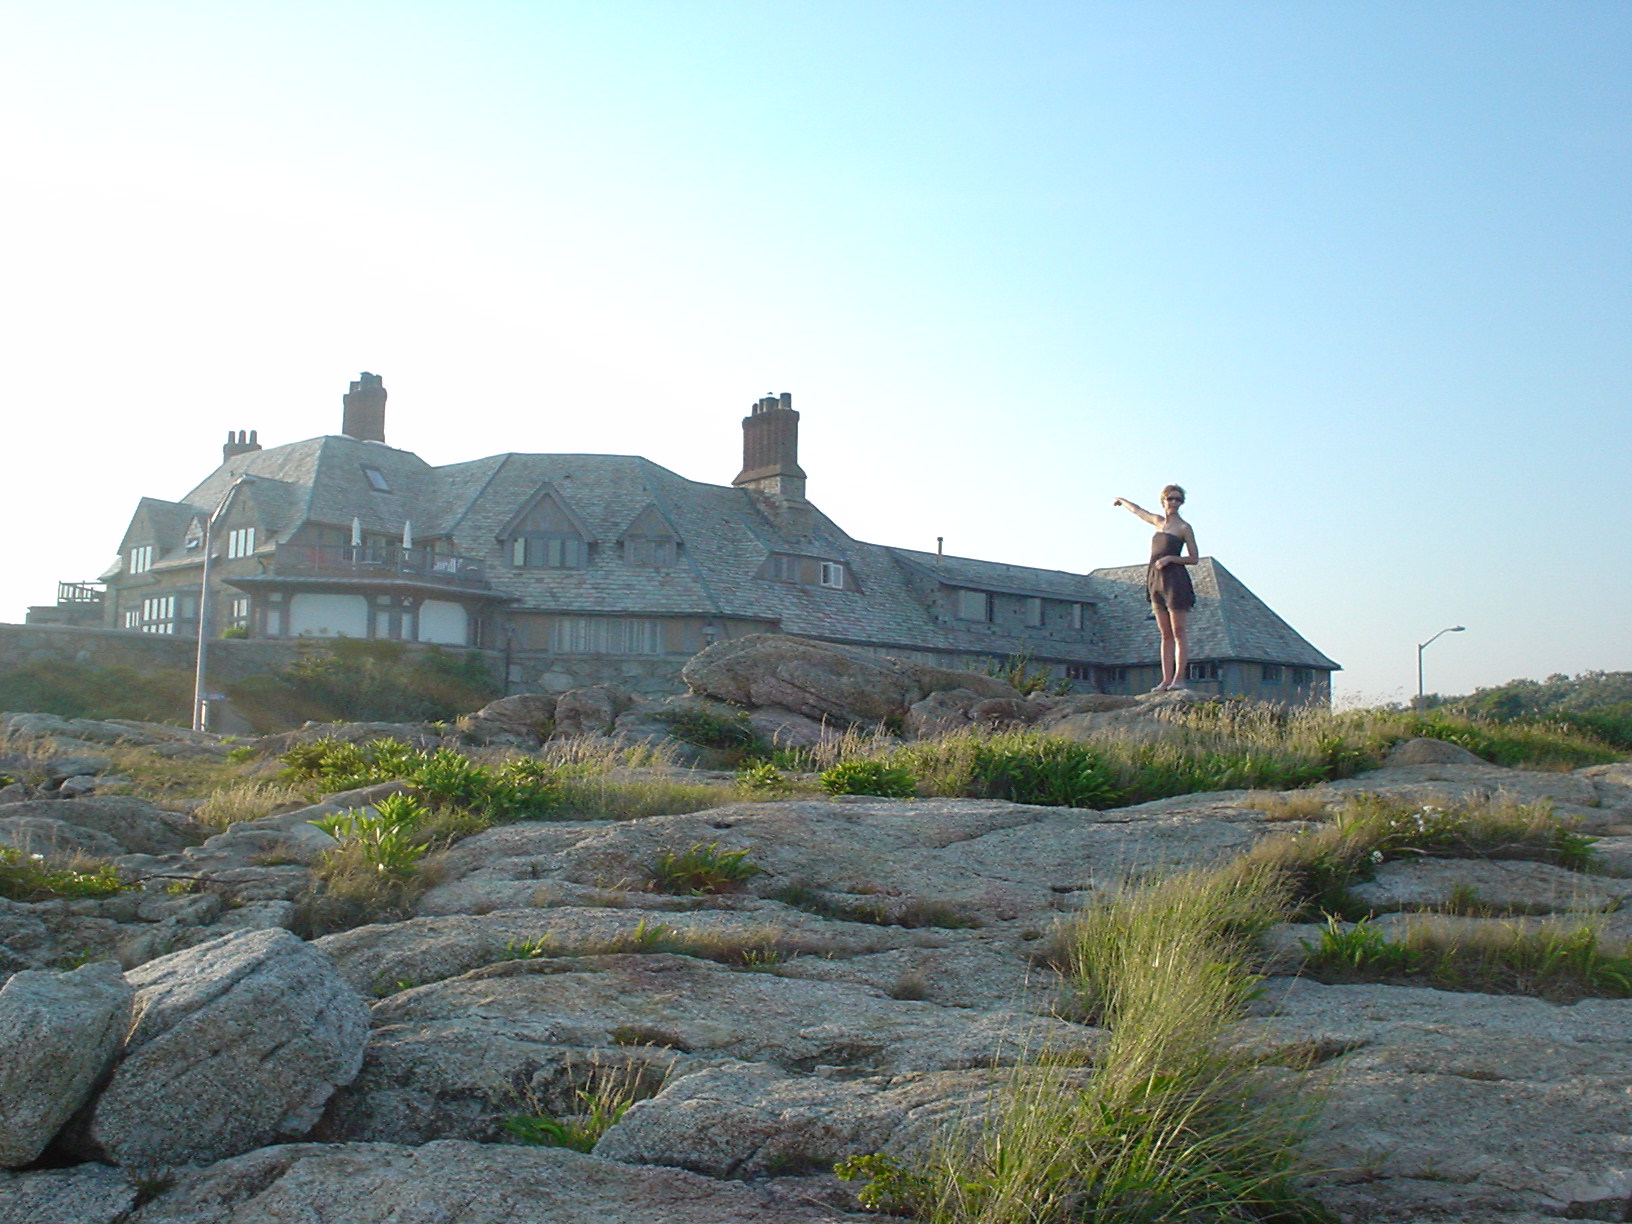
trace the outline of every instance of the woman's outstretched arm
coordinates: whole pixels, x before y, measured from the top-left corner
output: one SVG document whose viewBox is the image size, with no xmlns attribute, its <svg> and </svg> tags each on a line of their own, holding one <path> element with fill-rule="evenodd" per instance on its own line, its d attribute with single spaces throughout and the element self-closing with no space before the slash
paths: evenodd
<svg viewBox="0 0 1632 1224">
<path fill-rule="evenodd" d="M 1153 514 L 1127 499 L 1123 498 L 1116 498 L 1112 505 L 1125 508 L 1138 517 L 1154 527 L 1162 527 L 1165 520 L 1160 516 Z"/>
</svg>

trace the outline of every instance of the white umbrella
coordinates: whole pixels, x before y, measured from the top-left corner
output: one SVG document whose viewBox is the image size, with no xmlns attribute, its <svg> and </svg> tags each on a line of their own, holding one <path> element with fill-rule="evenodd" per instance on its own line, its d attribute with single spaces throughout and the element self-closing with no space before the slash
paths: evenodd
<svg viewBox="0 0 1632 1224">
<path fill-rule="evenodd" d="M 405 551 L 413 549 L 413 537 L 411 520 L 405 520 L 403 533 L 402 546 Z"/>
<path fill-rule="evenodd" d="M 360 547 L 363 541 L 362 528 L 360 517 L 354 516 L 352 523 L 351 546 L 355 548 Z"/>
</svg>

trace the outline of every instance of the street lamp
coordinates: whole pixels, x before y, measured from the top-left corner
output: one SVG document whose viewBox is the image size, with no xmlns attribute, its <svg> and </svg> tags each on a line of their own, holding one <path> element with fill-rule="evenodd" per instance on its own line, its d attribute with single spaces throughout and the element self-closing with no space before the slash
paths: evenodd
<svg viewBox="0 0 1632 1224">
<path fill-rule="evenodd" d="M 206 690 L 206 659 L 211 605 L 209 583 L 213 554 L 213 533 L 216 522 L 225 514 L 231 501 L 241 487 L 252 478 L 242 475 L 230 486 L 205 524 L 203 547 L 203 564 L 198 609 L 198 637 L 196 650 L 192 726 L 194 731 L 206 731 L 208 720 L 208 698 Z"/>
<path fill-rule="evenodd" d="M 1425 701 L 1423 669 L 1423 653 L 1425 649 L 1445 633 L 1465 631 L 1465 627 L 1459 625 L 1441 630 L 1417 647 L 1418 659 L 1417 658 L 1418 682 L 1417 707 L 1419 711 L 1424 708 Z"/>
</svg>

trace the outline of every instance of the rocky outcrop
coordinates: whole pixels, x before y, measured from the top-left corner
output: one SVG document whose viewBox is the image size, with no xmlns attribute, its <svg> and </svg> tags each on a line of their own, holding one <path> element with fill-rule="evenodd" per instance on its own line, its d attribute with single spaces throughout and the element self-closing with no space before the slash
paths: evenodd
<svg viewBox="0 0 1632 1224">
<path fill-rule="evenodd" d="M 624 690 L 612 685 L 599 685 L 572 690 L 560 695 L 555 707 L 554 724 L 556 735 L 565 738 L 580 736 L 604 736 L 610 733 L 617 718 L 633 704 L 633 697 Z"/>
<path fill-rule="evenodd" d="M 15 828 L 11 821 L 41 819 L 64 822 L 106 836 L 116 848 L 89 851 L 102 854 L 140 853 L 158 855 L 172 853 L 204 840 L 211 833 L 208 828 L 181 814 L 163 809 L 151 801 L 131 796 L 85 796 L 68 803 L 57 800 L 40 800 L 0 805 L 0 828 Z"/>
<path fill-rule="evenodd" d="M 458 720 L 457 728 L 475 743 L 535 748 L 553 732 L 558 696 L 544 693 L 522 693 L 501 698 Z"/>
<path fill-rule="evenodd" d="M 709 1179 L 683 1170 L 624 1164 L 562 1149 L 488 1145 L 459 1141 L 438 1141 L 415 1147 L 383 1143 L 301 1144 L 267 1148 L 204 1169 L 184 1171 L 163 1197 L 142 1209 L 138 1224 L 280 1224 L 296 1220 L 322 1224 L 441 1224 L 701 1224 L 829 1224 L 878 1218 L 836 1209 L 803 1193 Z"/>
<path fill-rule="evenodd" d="M 136 991 L 136 1019 L 124 1056 L 90 1116 L 89 1136 L 96 1147 L 119 1165 L 147 1167 L 223 1159 L 280 1139 L 299 1138 L 309 1131 L 335 1087 L 349 1082 L 359 1069 L 369 1021 L 363 1000 L 336 974 L 331 960 L 282 929 L 243 932 L 149 962 L 128 974 Z"/>
<path fill-rule="evenodd" d="M 133 991 L 114 963 L 102 962 L 67 973 L 27 971 L 13 975 L 0 990 L 0 1049 L 6 1052 L 0 1063 L 0 1167 L 16 1167 L 33 1162 L 72 1114 L 84 1105 L 114 1062 L 124 1042 L 132 1010 Z"/>
<path fill-rule="evenodd" d="M 746 707 L 776 706 L 817 721 L 826 720 L 844 725 L 904 716 L 908 708 L 926 694 L 922 683 L 908 667 L 882 657 L 786 635 L 757 634 L 717 643 L 695 656 L 682 669 L 682 678 L 695 693 Z"/>
</svg>

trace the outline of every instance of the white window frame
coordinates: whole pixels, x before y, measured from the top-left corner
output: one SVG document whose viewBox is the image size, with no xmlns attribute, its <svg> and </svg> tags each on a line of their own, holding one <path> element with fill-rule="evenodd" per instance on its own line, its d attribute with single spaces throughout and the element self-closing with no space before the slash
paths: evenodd
<svg viewBox="0 0 1632 1224">
<path fill-rule="evenodd" d="M 154 546 L 150 544 L 134 547 L 129 551 L 128 560 L 128 573 L 137 574 L 149 571 L 153 563 Z"/>
<path fill-rule="evenodd" d="M 825 588 L 843 590 L 846 585 L 845 567 L 842 563 L 830 561 L 820 561 L 819 566 L 819 585 Z"/>
<path fill-rule="evenodd" d="M 252 554 L 255 548 L 256 527 L 251 526 L 233 529 L 228 534 L 227 558 L 232 559 L 245 557 Z"/>
</svg>

